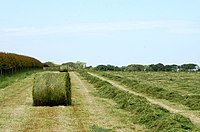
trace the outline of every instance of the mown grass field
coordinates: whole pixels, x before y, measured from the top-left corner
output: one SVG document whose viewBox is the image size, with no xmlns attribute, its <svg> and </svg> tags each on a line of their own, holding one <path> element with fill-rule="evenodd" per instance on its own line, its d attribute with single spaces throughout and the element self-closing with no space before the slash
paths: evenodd
<svg viewBox="0 0 200 132">
<path fill-rule="evenodd" d="M 45 106 L 33 106 L 32 90 L 34 82 L 34 78 L 36 73 L 29 75 L 27 74 L 23 79 L 15 80 L 7 86 L 1 89 L 0 90 L 0 131 L 18 131 L 41 131 L 70 132 L 87 132 L 106 131 L 110 132 L 115 131 L 122 131 L 126 132 L 139 131 L 144 131 L 147 129 L 142 125 L 134 124 L 130 121 L 129 112 L 119 109 L 114 101 L 97 96 L 98 94 L 95 87 L 86 81 L 81 78 L 79 74 L 75 72 L 71 72 L 70 75 L 71 80 L 72 102 L 72 106 L 55 106 L 51 107 Z"/>
<path fill-rule="evenodd" d="M 187 118 L 190 118 L 193 122 L 195 124 L 199 126 L 200 124 L 200 93 L 199 95 L 200 89 L 200 84 L 199 80 L 200 76 L 200 73 L 192 73 L 182 72 L 178 73 L 166 72 L 94 72 L 94 73 L 103 77 L 109 80 L 109 79 L 114 81 L 118 84 L 125 87 L 128 91 L 130 91 L 137 92 L 140 96 L 144 97 L 148 100 L 154 100 L 150 102 L 157 102 L 153 104 L 158 104 L 162 107 L 166 108 L 167 109 L 173 113 L 178 113 L 182 115 Z"/>
<path fill-rule="evenodd" d="M 72 106 L 56 106 L 52 107 L 40 106 L 33 106 L 32 91 L 34 79 L 36 72 L 31 74 L 23 74 L 26 75 L 18 80 L 15 80 L 16 78 L 6 86 L 0 89 L 0 131 L 62 131 L 83 132 L 88 131 L 94 132 L 98 131 L 107 132 L 118 131 L 123 132 L 146 131 L 152 132 L 159 131 L 167 132 L 170 131 L 175 132 L 179 131 L 192 132 L 196 132 L 200 131 L 200 127 L 198 123 L 200 118 L 199 102 L 199 84 L 198 80 L 200 77 L 200 73 L 157 73 L 151 72 L 147 73 L 143 72 L 93 72 L 82 71 L 78 72 L 70 72 L 72 96 Z M 178 112 L 171 111 L 167 108 L 172 108 Z M 135 92 L 140 93 L 136 95 L 133 93 Z M 150 97 L 153 101 L 148 101 Z M 167 107 L 163 107 L 162 103 Z M 155 101 L 160 103 L 153 103 Z"/>
<path fill-rule="evenodd" d="M 200 80 L 199 82 L 200 77 L 200 73 L 198 72 L 102 72 L 99 74 L 112 75 L 120 78 L 121 76 L 121 81 L 125 80 L 126 79 L 132 80 L 132 82 L 138 83 L 151 86 L 158 87 L 168 90 L 175 91 L 181 94 L 186 95 L 194 95 L 199 94 L 200 96 Z"/>
<path fill-rule="evenodd" d="M 200 73 L 188 73 L 184 72 L 178 73 L 153 72 L 148 73 L 144 72 L 134 72 L 130 73 L 126 72 L 99 72 L 100 75 L 107 77 L 111 79 L 119 82 L 123 85 L 124 85 L 133 90 L 140 93 L 143 93 L 154 98 L 163 99 L 180 104 L 184 105 L 190 109 L 193 110 L 200 110 L 200 80 L 199 82 L 200 77 Z"/>
<path fill-rule="evenodd" d="M 162 105 L 156 105 L 151 102 L 146 98 L 149 96 L 143 96 L 135 95 L 131 93 L 128 91 L 124 91 L 124 90 L 114 86 L 109 83 L 111 81 L 104 80 L 103 82 L 100 77 L 99 79 L 98 77 L 93 75 L 93 74 L 84 73 L 83 76 L 89 80 L 89 82 L 94 84 L 99 90 L 99 95 L 113 100 L 117 102 L 120 106 L 120 108 L 128 111 L 131 112 L 132 120 L 132 122 L 141 124 L 147 126 L 145 127 L 151 131 L 197 131 L 194 129 L 196 124 L 195 125 L 187 118 L 189 117 L 182 116 L 182 114 L 170 112 L 169 110 L 162 107 Z M 137 83 L 133 80 L 134 81 L 126 79 L 128 78 L 122 79 L 124 78 L 122 75 L 127 73 L 100 72 L 94 74 L 97 74 L 115 80 L 121 84 L 125 83 L 128 87 L 127 88 L 133 89 L 132 87 L 132 83 L 136 84 Z M 113 74 L 117 74 L 118 75 L 113 75 Z M 133 74 L 135 73 L 130 73 Z M 143 73 L 138 73 L 141 74 Z M 139 91 L 142 92 L 144 91 Z"/>
</svg>

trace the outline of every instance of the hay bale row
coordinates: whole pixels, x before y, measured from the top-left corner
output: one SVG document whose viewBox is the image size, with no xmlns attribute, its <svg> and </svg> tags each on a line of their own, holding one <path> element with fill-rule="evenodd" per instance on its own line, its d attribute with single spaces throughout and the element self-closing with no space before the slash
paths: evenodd
<svg viewBox="0 0 200 132">
<path fill-rule="evenodd" d="M 69 74 L 66 72 L 67 73 L 51 72 L 42 72 L 44 73 L 40 73 L 36 74 L 35 79 L 34 77 L 34 82 L 32 94 L 33 98 L 33 105 L 38 106 L 54 106 L 63 105 L 68 106 L 66 105 L 71 105 L 71 86 Z"/>
</svg>

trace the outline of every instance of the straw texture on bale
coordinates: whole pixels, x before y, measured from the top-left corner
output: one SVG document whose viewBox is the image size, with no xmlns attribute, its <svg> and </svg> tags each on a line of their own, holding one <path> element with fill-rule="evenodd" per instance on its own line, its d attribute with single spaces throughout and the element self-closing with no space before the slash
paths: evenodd
<svg viewBox="0 0 200 132">
<path fill-rule="evenodd" d="M 68 106 L 66 105 L 71 105 L 71 86 L 69 74 L 67 72 L 63 73 L 55 72 L 44 72 L 42 73 L 36 74 L 35 79 L 34 77 L 34 82 L 32 94 L 33 98 L 33 105 L 38 106 L 54 106 L 63 105 Z"/>
</svg>

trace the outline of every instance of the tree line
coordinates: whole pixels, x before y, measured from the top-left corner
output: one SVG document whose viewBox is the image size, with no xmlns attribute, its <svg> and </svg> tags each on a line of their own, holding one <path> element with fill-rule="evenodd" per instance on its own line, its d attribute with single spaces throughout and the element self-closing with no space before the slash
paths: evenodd
<svg viewBox="0 0 200 132">
<path fill-rule="evenodd" d="M 192 72 L 200 71 L 200 67 L 196 64 L 191 64 L 175 65 L 177 64 L 169 65 L 165 65 L 161 63 L 155 64 L 146 65 L 136 64 L 131 64 L 127 66 L 123 66 L 121 67 L 113 65 L 107 64 L 109 65 L 98 65 L 95 67 L 90 66 L 86 66 L 86 64 L 87 63 L 78 61 L 76 62 L 68 62 L 64 63 L 61 65 L 57 65 L 52 62 L 48 62 L 44 63 L 45 66 L 50 67 L 66 67 L 66 69 L 71 70 L 88 69 L 100 71 L 125 71 L 129 72 L 140 71 L 152 71 L 157 72 L 161 71 L 166 72 L 177 72 L 181 71 Z"/>
<path fill-rule="evenodd" d="M 99 65 L 93 68 L 94 69 L 100 71 L 127 71 L 131 72 L 138 71 L 149 71 L 160 72 L 158 71 L 171 72 L 186 71 L 193 72 L 200 71 L 200 69 L 198 65 L 196 64 L 191 64 L 175 65 L 177 64 L 169 65 L 165 65 L 161 63 L 157 63 L 159 64 L 144 65 L 136 64 L 132 64 L 127 66 L 117 67 L 119 66 L 109 65 Z"/>
<path fill-rule="evenodd" d="M 43 64 L 38 60 L 34 58 L 22 55 L 20 55 L 12 53 L 6 53 L 0 52 L 0 75 L 12 74 L 13 73 L 18 71 L 34 69 L 38 68 L 42 68 L 43 66 Z"/>
</svg>

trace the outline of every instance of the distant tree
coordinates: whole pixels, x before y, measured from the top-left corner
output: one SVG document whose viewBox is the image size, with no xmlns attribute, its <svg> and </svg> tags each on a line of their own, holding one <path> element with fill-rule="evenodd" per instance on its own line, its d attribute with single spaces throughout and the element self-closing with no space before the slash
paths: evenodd
<svg viewBox="0 0 200 132">
<path fill-rule="evenodd" d="M 126 67 L 127 66 L 123 66 L 120 68 L 121 71 L 125 71 Z"/>
<path fill-rule="evenodd" d="M 107 66 L 105 65 L 99 65 L 95 67 L 95 70 L 100 71 L 107 71 Z"/>
<path fill-rule="evenodd" d="M 149 65 L 146 69 L 146 71 L 157 71 L 155 72 L 161 71 L 165 71 L 165 66 L 161 63 L 157 63 L 159 64 L 153 64 Z"/>
<path fill-rule="evenodd" d="M 155 65 L 153 64 L 149 65 L 146 69 L 146 71 L 156 71 L 157 69 Z"/>
<path fill-rule="evenodd" d="M 165 65 L 165 71 L 172 71 L 172 69 L 171 65 Z"/>
<path fill-rule="evenodd" d="M 121 71 L 121 68 L 113 65 L 99 65 L 97 66 L 93 69 L 100 71 Z"/>
<path fill-rule="evenodd" d="M 152 66 L 154 64 L 149 65 L 145 66 L 145 71 L 153 71 Z"/>
<path fill-rule="evenodd" d="M 127 65 L 129 66 L 125 67 L 125 71 L 144 71 L 145 67 L 143 65 L 135 64 L 130 64 L 132 65 Z"/>
<path fill-rule="evenodd" d="M 92 66 L 88 66 L 84 69 L 92 70 L 94 68 Z"/>
<path fill-rule="evenodd" d="M 187 71 L 191 69 L 196 69 L 197 66 L 198 68 L 198 65 L 196 64 L 185 64 L 181 65 L 181 71 Z M 197 70 L 198 70 L 199 69 L 197 69 Z"/>
<path fill-rule="evenodd" d="M 178 65 L 172 64 L 174 65 L 165 65 L 164 68 L 165 70 L 163 71 L 170 71 L 168 72 L 173 71 L 174 71 L 174 72 L 178 70 Z"/>
<path fill-rule="evenodd" d="M 175 64 L 171 65 L 172 67 L 172 71 L 177 72 L 179 70 L 179 66 Z"/>
<path fill-rule="evenodd" d="M 155 65 L 157 69 L 156 71 L 164 71 L 165 67 L 162 63 L 159 63 Z"/>
<path fill-rule="evenodd" d="M 112 65 L 108 65 L 106 66 L 108 71 L 115 71 L 115 69 L 116 67 Z"/>
<path fill-rule="evenodd" d="M 115 66 L 115 71 L 122 71 L 122 68 L 117 66 Z"/>
<path fill-rule="evenodd" d="M 47 66 L 45 67 L 51 67 L 58 66 L 58 65 L 52 62 L 48 61 L 49 62 L 46 62 L 43 64 Z"/>
</svg>

